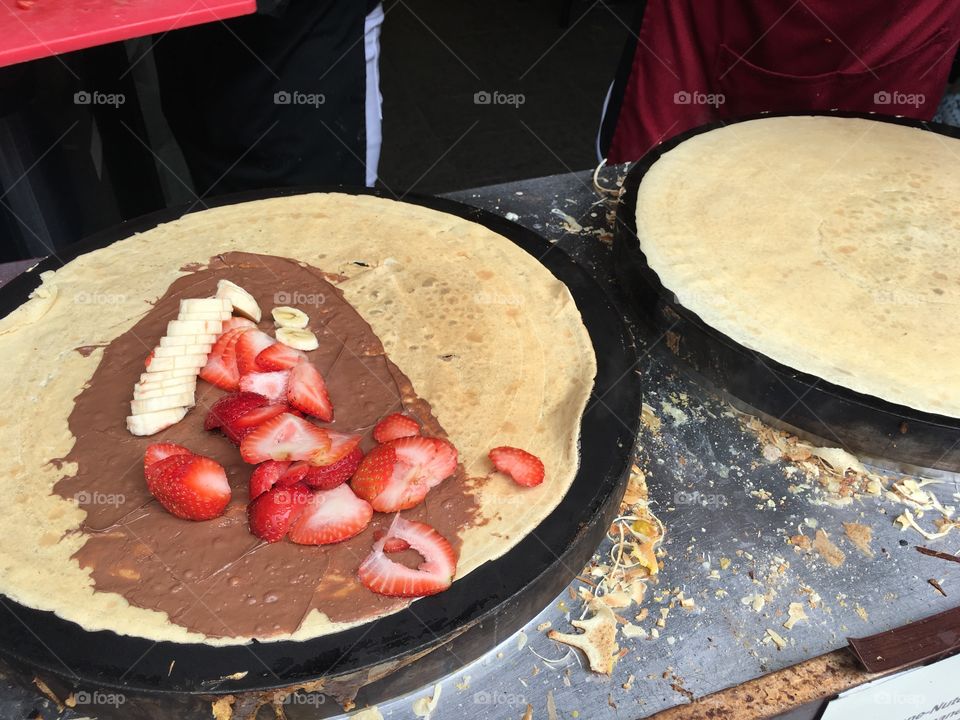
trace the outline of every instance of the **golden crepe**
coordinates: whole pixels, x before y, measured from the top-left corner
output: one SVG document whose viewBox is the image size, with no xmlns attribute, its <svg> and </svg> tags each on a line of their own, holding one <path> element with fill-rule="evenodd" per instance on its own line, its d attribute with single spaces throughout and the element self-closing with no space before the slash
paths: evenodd
<svg viewBox="0 0 960 720">
<path fill-rule="evenodd" d="M 171 622 L 166 613 L 132 605 L 117 593 L 94 591 L 90 573 L 74 557 L 88 537 L 77 530 L 87 515 L 76 503 L 51 491 L 58 482 L 77 473 L 77 463 L 64 460 L 84 439 L 75 437 L 68 422 L 76 398 L 93 376 L 109 343 L 133 327 L 173 283 L 225 253 L 241 252 L 292 258 L 323 271 L 379 336 L 390 359 L 406 374 L 458 449 L 478 519 L 462 530 L 458 579 L 509 550 L 557 506 L 577 473 L 580 419 L 597 369 L 591 343 L 568 289 L 532 257 L 506 239 L 477 224 L 418 206 L 366 196 L 311 194 L 227 206 L 193 214 L 80 257 L 54 273 L 47 273 L 30 301 L 0 321 L 0 347 L 5 358 L 1 400 L 6 410 L 0 433 L 7 460 L 0 474 L 0 493 L 9 508 L 0 521 L 0 592 L 26 606 L 52 611 L 93 631 L 102 629 L 159 640 L 221 644 L 245 643 L 252 635 L 206 635 Z M 520 488 L 493 470 L 485 454 L 497 445 L 521 446 L 543 460 L 547 480 L 535 489 Z M 296 631 L 257 639 L 304 639 L 330 633 L 373 618 L 336 622 L 312 610 Z M 157 338 L 144 338 L 139 364 Z M 126 409 L 117 407 L 115 422 L 122 426 Z"/>
<path fill-rule="evenodd" d="M 960 293 L 960 171 L 960 141 L 920 129 L 864 119 L 831 117 L 776 117 L 737 123 L 690 138 L 655 161 L 639 186 L 636 209 L 638 239 L 650 266 L 683 306 L 732 339 L 787 366 L 859 392 L 922 411 L 960 418 L 960 336 L 955 329 Z"/>
</svg>

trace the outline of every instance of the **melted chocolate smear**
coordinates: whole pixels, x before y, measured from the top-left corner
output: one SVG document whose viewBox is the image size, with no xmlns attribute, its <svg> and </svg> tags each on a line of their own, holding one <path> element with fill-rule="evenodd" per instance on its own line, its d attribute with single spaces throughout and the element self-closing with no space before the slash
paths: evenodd
<svg viewBox="0 0 960 720">
<path fill-rule="evenodd" d="M 426 435 L 445 436 L 427 401 L 418 397 L 408 378 L 388 359 L 376 334 L 321 271 L 289 259 L 246 253 L 230 253 L 212 258 L 210 264 L 176 280 L 145 317 L 108 345 L 88 386 L 77 396 L 68 424 L 77 441 L 65 461 L 78 463 L 77 475 L 58 481 L 54 491 L 64 498 L 76 498 L 88 515 L 79 530 L 87 539 L 75 557 L 90 573 L 97 591 L 118 593 L 134 606 L 165 612 L 176 625 L 211 636 L 268 636 L 294 632 L 311 609 L 321 610 L 334 622 L 357 621 L 404 606 L 407 602 L 371 593 L 356 580 L 356 569 L 372 547 L 374 531 L 388 528 L 393 516 L 376 513 L 370 527 L 353 539 L 331 546 L 302 546 L 286 541 L 267 545 L 251 534 L 247 526 L 248 481 L 254 466 L 243 463 L 237 449 L 219 433 L 202 430 L 207 410 L 225 392 L 199 380 L 196 405 L 179 424 L 148 438 L 132 437 L 124 426 L 134 385 L 144 368 L 144 358 L 163 335 L 167 322 L 175 318 L 181 298 L 213 296 L 218 279 L 227 278 L 251 292 L 264 310 L 262 329 L 272 334 L 269 309 L 277 305 L 296 305 L 308 313 L 321 347 L 307 354 L 324 375 L 337 416 L 329 428 L 363 434 L 362 447 L 373 447 L 372 428 L 384 415 L 402 410 L 419 420 Z M 177 442 L 224 465 L 233 492 L 232 499 L 223 517 L 205 522 L 191 522 L 171 516 L 149 494 L 142 472 L 145 447 L 156 442 Z M 459 533 L 476 519 L 476 501 L 461 469 L 404 516 L 431 524 L 459 549 Z"/>
</svg>

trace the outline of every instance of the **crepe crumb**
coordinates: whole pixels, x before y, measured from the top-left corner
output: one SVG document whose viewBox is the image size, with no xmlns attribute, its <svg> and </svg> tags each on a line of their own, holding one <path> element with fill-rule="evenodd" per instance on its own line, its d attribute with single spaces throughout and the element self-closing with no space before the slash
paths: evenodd
<svg viewBox="0 0 960 720">
<path fill-rule="evenodd" d="M 383 716 L 375 705 L 362 710 L 357 713 L 350 716 L 350 720 L 384 720 Z"/>
<path fill-rule="evenodd" d="M 464 691 L 470 688 L 471 675 L 466 675 L 461 678 L 461 680 L 456 683 L 455 686 L 459 691 Z"/>
<path fill-rule="evenodd" d="M 864 555 L 868 557 L 874 557 L 875 553 L 870 544 L 872 542 L 873 530 L 868 526 L 859 523 L 851 522 L 845 522 L 843 525 L 846 536 L 857 549 Z"/>
<path fill-rule="evenodd" d="M 438 705 L 442 689 L 441 685 L 434 685 L 433 696 L 422 697 L 415 701 L 412 708 L 414 714 L 418 717 L 427 718 L 431 715 L 433 711 Z"/>
<path fill-rule="evenodd" d="M 572 620 L 573 626 L 583 631 L 579 634 L 566 634 L 552 630 L 547 634 L 550 639 L 581 649 L 585 653 L 591 669 L 596 672 L 609 675 L 613 671 L 614 656 L 619 649 L 616 639 L 617 627 L 616 619 L 611 609 L 602 603 L 595 602 L 589 605 L 594 614 L 587 620 Z"/>
<path fill-rule="evenodd" d="M 211 714 L 215 720 L 231 720 L 233 715 L 232 708 L 235 699 L 233 695 L 226 695 L 219 698 L 211 703 Z M 367 720 L 373 720 L 372 718 Z"/>
<path fill-rule="evenodd" d="M 777 646 L 778 650 L 782 650 L 788 643 L 783 637 L 773 630 L 768 628 L 766 631 L 766 636 L 765 640 L 771 641 Z"/>
<path fill-rule="evenodd" d="M 630 674 L 625 682 L 621 686 L 624 690 L 628 690 L 628 691 L 632 689 L 635 678 L 634 674 Z"/>
<path fill-rule="evenodd" d="M 527 704 L 525 712 L 521 719 L 522 720 L 533 720 L 533 707 L 531 704 Z"/>
<path fill-rule="evenodd" d="M 796 623 L 808 619 L 802 604 L 798 602 L 789 603 L 788 612 L 788 620 L 783 623 L 783 627 L 789 630 L 793 628 Z"/>
<path fill-rule="evenodd" d="M 719 565 L 721 570 L 725 570 L 729 568 L 732 562 L 730 558 L 725 557 L 721 557 L 719 561 Z"/>
<path fill-rule="evenodd" d="M 828 535 L 821 529 L 817 529 L 813 544 L 813 549 L 830 565 L 834 567 L 839 567 L 845 562 L 845 553 L 841 550 L 830 540 Z"/>
<path fill-rule="evenodd" d="M 868 622 L 869 620 L 869 616 L 865 608 L 859 605 L 855 605 L 855 611 L 857 614 L 863 621 Z"/>
<path fill-rule="evenodd" d="M 536 626 L 536 630 L 540 632 L 543 632 L 551 627 L 551 623 L 550 621 L 546 621 Z"/>
</svg>

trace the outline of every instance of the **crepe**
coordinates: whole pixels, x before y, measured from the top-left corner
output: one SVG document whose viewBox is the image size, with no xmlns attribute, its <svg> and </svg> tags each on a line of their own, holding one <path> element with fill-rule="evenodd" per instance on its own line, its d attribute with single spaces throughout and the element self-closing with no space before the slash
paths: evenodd
<svg viewBox="0 0 960 720">
<path fill-rule="evenodd" d="M 76 530 L 85 516 L 75 503 L 51 493 L 54 483 L 77 469 L 55 460 L 67 456 L 76 440 L 66 423 L 76 397 L 93 373 L 107 343 L 129 329 L 191 264 L 202 265 L 218 254 L 237 250 L 291 257 L 345 278 L 336 284 L 377 333 L 391 359 L 405 372 L 456 445 L 468 478 L 491 474 L 487 451 L 498 444 L 523 447 L 541 458 L 547 470 L 543 485 L 523 491 L 499 473 L 476 487 L 481 522 L 465 530 L 457 579 L 506 552 L 552 512 L 569 487 L 578 469 L 579 423 L 597 371 L 591 341 L 567 288 L 521 248 L 480 225 L 418 206 L 366 196 L 311 194 L 233 205 L 195 213 L 80 257 L 44 279 L 31 300 L 0 321 L 0 350 L 5 358 L 0 401 L 6 409 L 0 429 L 6 461 L 0 473 L 0 491 L 8 510 L 0 520 L 0 592 L 24 605 L 54 612 L 91 630 L 102 629 L 159 640 L 228 644 L 248 641 L 247 637 L 209 638 L 171 623 L 163 613 L 129 605 L 120 594 L 94 592 L 88 571 L 71 558 L 85 540 Z M 314 612 L 295 634 L 269 639 L 305 639 L 346 628 Z"/>
<path fill-rule="evenodd" d="M 955 326 L 960 295 L 960 141 L 934 133 L 880 121 L 831 117 L 775 117 L 739 123 L 692 137 L 656 160 L 640 184 L 636 208 L 638 239 L 650 266 L 683 306 L 735 341 L 785 365 L 861 393 L 926 412 L 960 418 L 960 337 Z"/>
</svg>

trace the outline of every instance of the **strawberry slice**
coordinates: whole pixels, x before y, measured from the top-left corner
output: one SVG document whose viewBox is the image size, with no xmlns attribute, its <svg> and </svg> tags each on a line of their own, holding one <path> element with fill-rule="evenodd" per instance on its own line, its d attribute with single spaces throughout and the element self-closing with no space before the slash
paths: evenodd
<svg viewBox="0 0 960 720">
<path fill-rule="evenodd" d="M 375 427 L 373 431 L 373 437 L 379 443 L 385 443 L 399 438 L 420 435 L 420 427 L 418 423 L 411 418 L 400 413 L 393 413 L 382 419 Z"/>
<path fill-rule="evenodd" d="M 192 451 L 180 445 L 173 443 L 156 443 L 148 446 L 145 452 L 144 459 L 144 467 L 145 469 L 157 462 L 173 455 L 193 455 Z"/>
<path fill-rule="evenodd" d="M 307 360 L 307 356 L 302 352 L 278 342 L 262 350 L 256 357 L 255 361 L 258 368 L 263 371 L 289 370 L 298 364 Z"/>
<path fill-rule="evenodd" d="M 288 461 L 280 461 L 268 460 L 256 466 L 251 476 L 249 483 L 249 497 L 251 501 L 271 489 L 287 471 L 291 463 Z"/>
<path fill-rule="evenodd" d="M 352 451 L 336 462 L 325 466 L 315 466 L 308 463 L 306 472 L 301 480 L 310 487 L 321 490 L 328 490 L 343 484 L 353 476 L 364 457 L 362 450 L 357 446 Z"/>
<path fill-rule="evenodd" d="M 223 513 L 231 498 L 231 490 L 223 467 L 213 460 L 204 456 L 179 454 L 170 456 L 151 465 L 145 473 L 149 491 L 167 511 L 178 517 L 190 520 L 206 520 L 218 517 Z"/>
<path fill-rule="evenodd" d="M 540 459 L 530 453 L 518 448 L 506 446 L 501 446 L 491 450 L 488 455 L 494 466 L 497 470 L 511 477 L 517 484 L 527 487 L 533 487 L 539 485 L 543 482 L 545 473 L 544 466 Z"/>
<path fill-rule="evenodd" d="M 308 421 L 289 413 L 283 413 L 268 420 L 244 437 L 239 448 L 243 460 L 249 463 L 259 463 L 269 459 L 278 460 L 306 460 L 319 453 L 328 452 L 331 446 L 331 433 L 314 425 Z"/>
<path fill-rule="evenodd" d="M 325 422 L 331 422 L 334 417 L 334 411 L 325 382 L 320 373 L 310 362 L 301 362 L 290 371 L 289 383 L 287 393 L 288 402 L 294 407 Z"/>
<path fill-rule="evenodd" d="M 396 452 L 391 444 L 375 447 L 364 457 L 351 479 L 350 484 L 355 493 L 361 498 L 372 502 L 382 491 L 391 477 L 397 462 Z"/>
<path fill-rule="evenodd" d="M 282 477 L 278 480 L 278 485 L 287 486 L 302 482 L 312 466 L 306 461 L 297 461 L 291 463 L 288 469 Z"/>
<path fill-rule="evenodd" d="M 366 528 L 372 517 L 373 511 L 369 503 L 359 498 L 344 484 L 331 489 L 314 491 L 306 505 L 305 511 L 291 524 L 288 536 L 293 543 L 313 545 L 330 544 L 340 542 L 356 535 Z"/>
<path fill-rule="evenodd" d="M 450 443 L 442 439 L 414 436 L 396 439 L 387 444 L 394 449 L 397 461 L 388 480 L 382 487 L 379 493 L 370 501 L 375 510 L 382 512 L 396 512 L 414 507 L 422 501 L 430 490 L 456 470 L 457 451 Z"/>
<path fill-rule="evenodd" d="M 223 396 L 212 406 L 204 421 L 204 430 L 210 430 L 227 426 L 250 411 L 269 404 L 269 400 L 262 395 L 251 392 L 238 392 Z"/>
<path fill-rule="evenodd" d="M 329 446 L 319 450 L 309 459 L 311 463 L 316 466 L 327 466 L 335 464 L 353 452 L 359 445 L 361 438 L 360 434 L 348 434 L 331 431 L 327 431 L 330 442 Z"/>
<path fill-rule="evenodd" d="M 383 551 L 389 554 L 401 552 L 409 549 L 410 547 L 409 543 L 405 540 L 395 537 L 387 537 L 383 546 Z M 375 541 L 379 541 L 386 536 L 386 532 L 382 530 L 375 531 L 373 536 Z"/>
<path fill-rule="evenodd" d="M 288 407 L 284 402 L 264 405 L 251 410 L 232 420 L 222 428 L 224 433 L 235 444 L 239 445 L 243 438 L 257 427 L 270 419 L 288 411 Z"/>
<path fill-rule="evenodd" d="M 375 593 L 397 597 L 417 597 L 435 594 L 447 589 L 451 584 L 456 571 L 457 554 L 449 542 L 432 527 L 424 523 L 406 520 L 398 515 L 382 538 L 374 544 L 371 552 L 358 569 L 358 575 L 362 584 Z M 423 561 L 415 570 L 386 557 L 385 548 L 388 541 L 394 538 L 404 541 L 423 557 Z"/>
<path fill-rule="evenodd" d="M 250 530 L 254 535 L 270 543 L 278 542 L 285 536 L 294 520 L 302 513 L 311 494 L 305 486 L 299 484 L 289 487 L 275 487 L 253 499 L 248 506 L 248 522 Z"/>
<path fill-rule="evenodd" d="M 235 316 L 223 322 L 222 329 L 222 334 L 233 329 L 248 329 L 257 328 L 256 323 L 246 318 Z"/>
<path fill-rule="evenodd" d="M 287 390 L 289 371 L 275 371 L 271 372 L 253 372 L 241 375 L 239 382 L 240 389 L 245 391 L 259 393 L 274 402 L 283 400 L 286 396 Z"/>
<path fill-rule="evenodd" d="M 208 356 L 207 363 L 199 372 L 199 377 L 212 384 L 226 390 L 237 390 L 240 375 L 236 358 L 236 349 L 240 336 L 248 330 L 244 328 L 235 328 L 222 333 L 217 340 Z"/>
<path fill-rule="evenodd" d="M 276 342 L 272 337 L 257 329 L 250 329 L 243 332 L 236 346 L 237 367 L 241 376 L 258 371 L 256 359 L 260 352 Z"/>
</svg>

